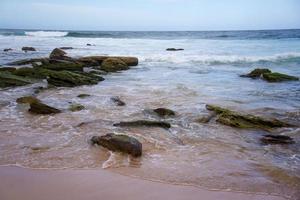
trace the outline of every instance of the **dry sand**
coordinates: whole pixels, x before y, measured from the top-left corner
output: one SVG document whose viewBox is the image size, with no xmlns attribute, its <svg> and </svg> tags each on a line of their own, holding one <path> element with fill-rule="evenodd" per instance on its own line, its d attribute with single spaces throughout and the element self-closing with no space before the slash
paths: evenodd
<svg viewBox="0 0 300 200">
<path fill-rule="evenodd" d="M 281 200 L 285 198 L 271 196 L 239 193 L 218 191 L 210 191 L 191 186 L 180 186 L 137 179 L 116 174 L 101 169 L 97 170 L 43 170 L 27 169 L 16 167 L 0 167 L 0 199 L 3 200 L 101 200 L 113 200 L 117 199 L 128 200 L 166 200 L 170 199 L 175 200 L 258 200 Z"/>
</svg>

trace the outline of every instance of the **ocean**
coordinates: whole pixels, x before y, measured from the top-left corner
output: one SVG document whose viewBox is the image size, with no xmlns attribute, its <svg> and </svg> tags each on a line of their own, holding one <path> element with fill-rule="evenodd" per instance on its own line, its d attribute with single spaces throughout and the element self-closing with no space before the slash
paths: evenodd
<svg viewBox="0 0 300 200">
<path fill-rule="evenodd" d="M 260 79 L 241 78 L 240 75 L 245 74 L 256 68 L 267 68 L 273 71 L 300 77 L 300 30 L 225 31 L 173 32 L 72 31 L 28 30 L 0 30 L 0 65 L 6 66 L 9 62 L 29 58 L 47 57 L 55 47 L 74 47 L 66 52 L 73 57 L 100 55 L 134 56 L 139 58 L 139 65 L 127 71 L 105 75 L 105 80 L 97 85 L 66 88 L 50 89 L 38 94 L 38 98 L 51 105 L 65 110 L 71 102 L 83 104 L 87 109 L 77 112 L 66 112 L 53 116 L 37 116 L 29 114 L 26 109 L 15 102 L 17 97 L 32 94 L 35 85 L 0 90 L 0 165 L 15 165 L 33 168 L 77 168 L 81 169 L 102 168 L 123 174 L 151 180 L 203 187 L 214 190 L 220 190 L 270 194 L 293 198 L 299 195 L 300 187 L 300 100 L 300 81 L 294 81 L 278 83 L 270 83 Z M 208 114 L 205 104 L 214 104 L 234 110 L 261 116 L 280 119 L 296 125 L 296 127 L 276 129 L 273 133 L 293 137 L 296 143 L 291 145 L 262 145 L 258 139 L 269 132 L 261 130 L 243 130 L 221 125 L 214 121 L 207 124 L 198 123 L 197 119 Z M 144 153 L 141 159 L 133 159 L 122 154 L 109 152 L 101 148 L 92 148 L 87 142 L 91 136 L 104 134 L 109 132 L 123 133 L 136 137 L 143 143 Z M 112 126 L 114 122 L 142 119 L 158 119 L 147 111 L 159 107 L 166 107 L 175 111 L 177 116 L 167 120 L 173 125 L 169 131 L 158 128 L 134 128 L 124 129 Z M 110 102 L 111 96 L 118 96 L 127 103 L 125 107 L 117 107 Z M 25 53 L 20 49 L 24 46 L 32 46 L 38 51 Z M 92 94 L 89 98 L 79 100 L 76 96 L 82 93 Z M 169 52 L 166 48 L 183 48 L 184 51 Z M 76 126 L 83 122 L 93 122 L 83 127 Z M 1 50 L 6 48 L 13 48 L 8 53 Z M 40 151 L 34 151 L 35 147 L 41 147 Z"/>
</svg>

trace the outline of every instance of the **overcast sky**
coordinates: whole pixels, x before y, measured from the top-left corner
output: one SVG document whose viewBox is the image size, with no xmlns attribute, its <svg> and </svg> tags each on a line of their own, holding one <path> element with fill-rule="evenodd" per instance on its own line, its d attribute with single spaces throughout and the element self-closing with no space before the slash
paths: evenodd
<svg viewBox="0 0 300 200">
<path fill-rule="evenodd" d="M 164 30 L 233 30 L 266 29 L 279 29 L 300 28 L 300 0 L 104 0 L 0 0 L 0 28 L 50 29 L 61 30 Z"/>
</svg>

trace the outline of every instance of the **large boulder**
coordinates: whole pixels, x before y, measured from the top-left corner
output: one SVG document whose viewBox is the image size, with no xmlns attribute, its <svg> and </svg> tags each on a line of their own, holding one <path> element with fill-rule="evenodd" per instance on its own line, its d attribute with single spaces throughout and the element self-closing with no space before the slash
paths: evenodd
<svg viewBox="0 0 300 200">
<path fill-rule="evenodd" d="M 26 51 L 24 52 L 31 51 L 36 51 L 36 49 L 32 47 L 22 47 L 22 51 Z"/>
<path fill-rule="evenodd" d="M 91 138 L 91 143 L 100 145 L 112 151 L 117 151 L 130 154 L 131 155 L 135 157 L 140 157 L 142 154 L 142 144 L 136 139 L 132 137 L 125 135 L 119 135 L 111 133 L 103 136 L 95 136 Z"/>
<path fill-rule="evenodd" d="M 156 121 L 142 120 L 138 120 L 136 121 L 132 121 L 116 123 L 115 122 L 114 126 L 127 127 L 138 127 L 142 126 L 149 127 L 159 127 L 167 129 L 171 128 L 171 127 L 170 123 L 161 121 Z"/>
<path fill-rule="evenodd" d="M 244 75 L 241 75 L 241 77 L 255 78 L 259 78 L 265 73 L 271 73 L 271 70 L 263 68 L 259 68 L 255 69 L 249 73 Z"/>
<path fill-rule="evenodd" d="M 294 126 L 293 125 L 280 121 L 276 119 L 264 119 L 264 118 L 248 114 L 243 114 L 227 109 L 212 105 L 206 105 L 207 110 L 215 112 L 217 116 L 217 122 L 221 123 L 221 124 L 238 128 L 253 128 L 267 130 L 267 131 L 273 128 L 288 127 Z"/>
<path fill-rule="evenodd" d="M 101 65 L 100 69 L 107 72 L 115 72 L 124 70 L 128 70 L 129 68 L 127 64 L 123 61 L 121 59 L 115 58 L 108 58 L 104 60 Z"/>
<path fill-rule="evenodd" d="M 52 107 L 40 102 L 32 102 L 31 104 L 30 102 L 30 107 L 29 112 L 36 114 L 54 114 L 62 112 L 60 110 L 53 107 Z"/>
<path fill-rule="evenodd" d="M 263 76 L 264 79 L 269 82 L 275 82 L 292 81 L 297 81 L 300 79 L 297 77 L 288 75 L 280 73 L 274 72 L 272 73 L 264 73 Z"/>
<path fill-rule="evenodd" d="M 28 78 L 17 76 L 8 72 L 0 72 L 0 88 L 10 87 L 21 86 L 34 83 L 36 81 Z"/>
</svg>

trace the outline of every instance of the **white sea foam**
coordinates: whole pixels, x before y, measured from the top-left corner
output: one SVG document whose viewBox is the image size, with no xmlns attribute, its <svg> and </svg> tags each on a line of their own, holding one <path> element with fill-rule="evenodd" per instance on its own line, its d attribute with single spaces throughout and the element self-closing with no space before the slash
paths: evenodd
<svg viewBox="0 0 300 200">
<path fill-rule="evenodd" d="M 29 36 L 40 37 L 63 37 L 67 35 L 68 33 L 69 32 L 55 31 L 29 31 L 25 32 L 25 35 Z"/>
</svg>

